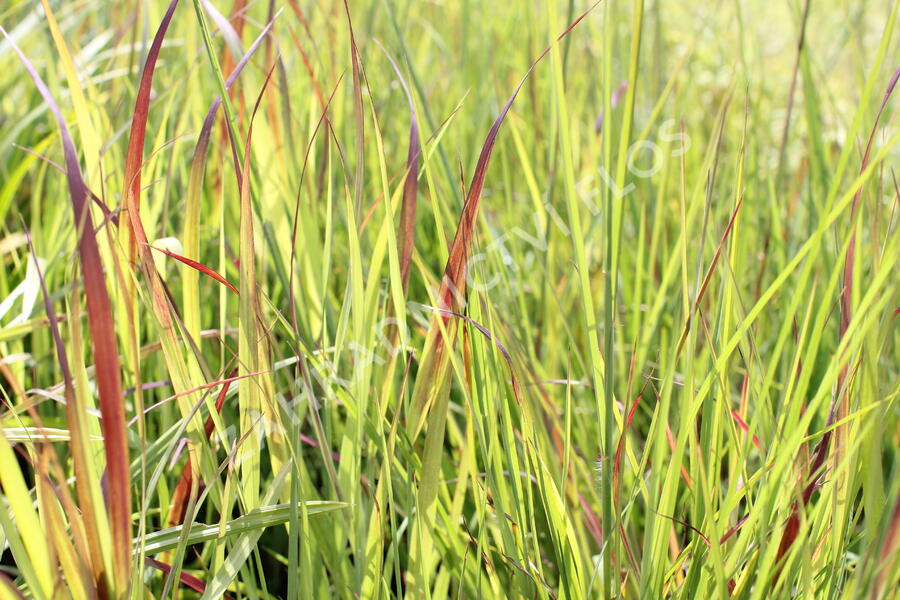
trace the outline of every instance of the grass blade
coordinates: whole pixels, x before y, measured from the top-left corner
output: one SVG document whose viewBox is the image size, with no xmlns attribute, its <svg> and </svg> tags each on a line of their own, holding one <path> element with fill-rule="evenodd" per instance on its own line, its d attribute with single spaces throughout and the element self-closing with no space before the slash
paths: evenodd
<svg viewBox="0 0 900 600">
<path fill-rule="evenodd" d="M 112 574 L 114 589 L 123 594 L 129 585 L 130 559 L 127 548 L 131 536 L 130 481 L 128 470 L 129 457 L 120 370 L 110 302 L 93 225 L 87 201 L 87 188 L 82 178 L 75 148 L 59 108 L 46 86 L 29 61 L 9 38 L 4 29 L 0 29 L 16 52 L 56 119 L 61 134 L 74 219 L 79 235 L 78 250 L 87 298 L 87 308 L 99 395 L 109 487 L 107 503 L 111 523 L 115 566 Z M 97 507 L 84 507 L 95 511 Z"/>
</svg>

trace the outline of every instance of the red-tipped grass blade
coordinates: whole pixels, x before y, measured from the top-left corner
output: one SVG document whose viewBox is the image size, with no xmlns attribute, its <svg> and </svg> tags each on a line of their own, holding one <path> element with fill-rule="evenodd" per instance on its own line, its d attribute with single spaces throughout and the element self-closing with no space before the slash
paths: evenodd
<svg viewBox="0 0 900 600">
<path fill-rule="evenodd" d="M 171 257 L 219 282 L 235 293 L 239 294 L 238 290 L 221 275 L 212 269 L 196 261 L 170 251 L 158 247 L 150 246 L 150 248 Z"/>
</svg>

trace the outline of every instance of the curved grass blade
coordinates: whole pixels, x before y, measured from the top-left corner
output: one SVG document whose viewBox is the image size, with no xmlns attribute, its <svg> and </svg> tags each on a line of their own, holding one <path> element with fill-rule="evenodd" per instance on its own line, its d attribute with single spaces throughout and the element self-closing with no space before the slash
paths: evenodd
<svg viewBox="0 0 900 600">
<path fill-rule="evenodd" d="M 835 438 L 833 453 L 837 462 L 845 450 L 847 425 L 844 421 L 849 413 L 850 398 L 847 383 L 848 365 L 844 365 L 838 375 L 837 384 L 839 395 L 826 424 L 830 427 L 835 421 L 841 424 L 833 430 L 829 429 L 815 448 L 814 457 L 806 478 L 806 484 L 799 499 L 792 504 L 791 511 L 782 534 L 776 557 L 776 563 L 780 564 L 799 534 L 800 522 L 799 511 L 808 504 L 816 487 L 816 480 L 820 475 L 827 455 L 832 436 Z M 854 272 L 854 257 L 856 238 L 855 228 L 851 235 L 843 269 L 844 284 L 840 296 L 841 312 L 839 330 L 839 339 L 843 340 L 848 332 L 852 315 L 852 295 Z M 893 75 L 887 87 L 873 125 L 862 161 L 859 178 L 870 171 L 869 164 L 871 151 L 879 120 L 900 76 L 900 68 Z M 862 193 L 863 186 L 861 182 L 855 189 L 850 206 L 850 219 L 854 221 Z M 773 585 L 777 584 L 781 570 L 777 570 Z"/>
<path fill-rule="evenodd" d="M 99 407 L 103 417 L 101 424 L 103 432 L 109 487 L 107 502 L 112 528 L 114 563 L 113 574 L 114 590 L 124 593 L 129 584 L 130 562 L 128 544 L 131 537 L 130 488 L 128 449 L 120 369 L 110 302 L 93 225 L 87 201 L 88 191 L 81 174 L 76 150 L 59 107 L 46 86 L 31 64 L 4 29 L 0 29 L 15 51 L 53 114 L 59 127 L 63 145 L 69 189 L 78 238 L 78 248 L 87 299 L 87 310 L 94 360 L 97 366 L 95 376 L 99 393 Z"/>
<path fill-rule="evenodd" d="M 224 534 L 220 525 L 193 524 L 187 538 L 187 544 L 192 545 L 216 540 L 223 536 L 228 537 L 260 530 L 285 523 L 289 520 L 292 507 L 287 503 L 260 507 L 242 516 L 230 521 L 224 526 Z M 185 525 L 180 525 L 147 534 L 142 539 L 137 538 L 132 542 L 136 553 L 143 542 L 146 554 L 156 554 L 174 549 L 179 545 Z M 307 501 L 302 503 L 310 516 L 328 513 L 346 508 L 349 504 L 333 501 Z"/>
<path fill-rule="evenodd" d="M 146 237 L 139 219 L 141 183 L 141 170 L 144 153 L 144 145 L 153 77 L 163 40 L 179 0 L 171 0 L 152 42 L 145 62 L 134 109 L 124 172 L 124 193 L 123 208 L 125 219 L 130 224 L 131 238 L 130 255 L 133 260 L 136 243 L 146 243 Z"/>
<path fill-rule="evenodd" d="M 450 370 L 449 365 L 456 332 L 455 321 L 450 322 L 452 313 L 462 313 L 466 279 L 466 263 L 471 244 L 479 204 L 491 156 L 501 125 L 525 82 L 536 66 L 554 47 L 549 45 L 531 64 L 495 120 L 485 140 L 475 168 L 451 247 L 438 294 L 438 310 L 453 312 L 435 316 L 429 329 L 413 391 L 407 425 L 410 437 L 413 442 L 427 421 L 428 429 L 424 445 L 412 547 L 413 560 L 410 567 L 411 588 L 418 597 L 427 597 L 431 575 L 424 566 L 430 563 L 433 547 L 432 530 L 434 526 L 435 505 L 441 478 L 440 469 L 449 398 Z M 557 38 L 558 43 L 599 4 L 599 0 L 566 28 Z"/>
<path fill-rule="evenodd" d="M 444 323 L 448 321 L 452 312 L 461 312 L 466 285 L 465 270 L 479 204 L 488 167 L 499 130 L 504 120 L 523 85 L 539 62 L 549 53 L 553 46 L 548 46 L 532 63 L 495 120 L 485 140 L 476 165 L 451 247 L 438 294 L 439 309 L 453 311 L 442 316 Z M 422 364 L 414 387 L 412 412 L 409 422 L 413 440 L 421 429 L 427 406 L 431 403 L 429 391 L 442 386 L 435 385 L 434 378 L 442 355 L 443 335 L 434 320 L 426 341 Z M 603 0 L 598 0 L 563 31 L 557 38 L 557 42 L 561 40 L 589 14 Z"/>
<path fill-rule="evenodd" d="M 853 305 L 854 270 L 856 251 L 856 218 L 863 190 L 861 185 L 855 194 L 850 209 L 850 222 L 853 229 L 845 259 L 843 270 L 843 284 L 840 295 L 840 313 L 839 340 L 847 335 L 852 317 Z M 860 168 L 860 174 L 866 170 L 881 117 L 900 77 L 900 68 L 898 68 L 890 79 L 872 127 Z M 838 378 L 838 388 L 841 392 L 837 406 L 836 421 L 841 422 L 850 414 L 850 398 L 849 385 L 846 385 L 849 364 L 845 364 Z M 848 424 L 841 424 L 835 432 L 834 456 L 837 462 L 844 454 L 847 441 Z"/>
<path fill-rule="evenodd" d="M 183 228 L 184 257 L 195 261 L 200 259 L 199 228 L 200 224 L 201 191 L 211 135 L 218 111 L 222 104 L 222 96 L 217 96 L 213 101 L 202 124 L 191 162 L 186 198 L 185 217 Z M 200 296 L 198 284 L 198 272 L 188 268 L 183 275 L 183 307 L 186 330 L 192 339 L 198 339 L 201 328 L 200 319 Z M 229 75 L 225 83 L 226 91 L 230 89 L 272 28 L 279 11 L 266 26 Z"/>
<path fill-rule="evenodd" d="M 170 251 L 158 247 L 150 246 L 150 248 L 177 260 L 197 271 L 201 272 L 222 284 L 235 293 L 239 295 L 239 291 L 220 274 L 208 267 L 196 261 Z"/>
</svg>

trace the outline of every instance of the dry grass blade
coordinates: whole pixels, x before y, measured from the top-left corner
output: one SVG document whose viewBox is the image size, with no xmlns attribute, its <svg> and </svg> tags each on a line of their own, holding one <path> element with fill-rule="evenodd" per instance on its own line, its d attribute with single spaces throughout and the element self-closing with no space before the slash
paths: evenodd
<svg viewBox="0 0 900 600">
<path fill-rule="evenodd" d="M 70 517 L 70 528 L 79 547 L 81 564 L 87 566 L 82 570 L 89 571 L 98 587 L 104 587 L 104 579 L 109 579 L 113 576 L 104 570 L 103 559 L 89 552 L 89 547 L 100 548 L 101 540 L 100 530 L 107 524 L 99 525 L 97 509 L 102 505 L 99 487 L 91 484 L 96 478 L 90 458 L 90 435 L 84 426 L 84 408 L 75 392 L 75 382 L 70 368 L 66 350 L 59 327 L 59 320 L 54 309 L 43 274 L 38 266 L 37 270 L 45 308 L 64 382 L 66 402 L 66 415 L 76 487 L 83 509 L 79 511 L 74 505 L 67 487 L 60 487 L 58 492 L 68 510 Z M 94 598 L 94 588 L 73 578 L 68 585 L 73 586 L 80 584 L 86 596 Z M 59 532 L 60 544 L 66 544 L 65 527 L 60 521 L 53 530 Z M 26 233 L 32 257 L 37 261 L 30 234 Z M 52 455 L 53 465 L 58 468 L 57 456 Z M 76 579 L 84 579 L 81 569 L 73 569 L 81 575 Z M 44 451 L 43 457 L 50 456 L 50 448 Z M 61 481 L 65 479 L 61 472 L 57 479 Z"/>
</svg>

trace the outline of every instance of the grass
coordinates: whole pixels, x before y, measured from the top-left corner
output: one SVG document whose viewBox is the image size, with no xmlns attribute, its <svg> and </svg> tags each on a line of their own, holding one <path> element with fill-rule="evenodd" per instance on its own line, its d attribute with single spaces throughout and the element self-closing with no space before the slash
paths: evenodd
<svg viewBox="0 0 900 600">
<path fill-rule="evenodd" d="M 655 0 L 483 3 L 160 1 L 141 3 L 10 0 L 0 12 L 0 363 L 0 598 L 742 598 L 895 598 L 900 575 L 900 376 L 898 209 L 898 2 L 668 3 Z"/>
</svg>

